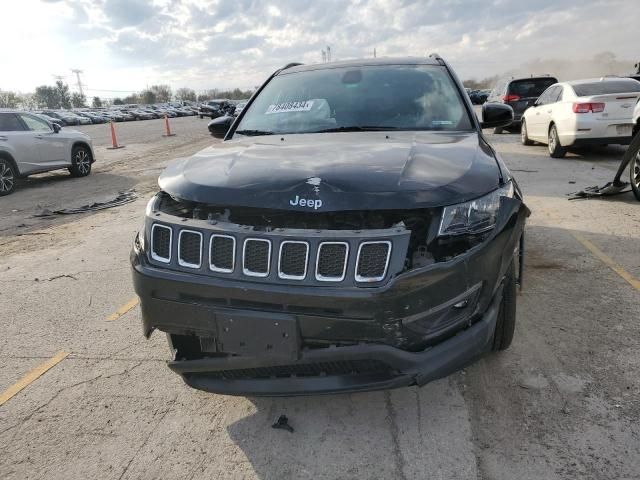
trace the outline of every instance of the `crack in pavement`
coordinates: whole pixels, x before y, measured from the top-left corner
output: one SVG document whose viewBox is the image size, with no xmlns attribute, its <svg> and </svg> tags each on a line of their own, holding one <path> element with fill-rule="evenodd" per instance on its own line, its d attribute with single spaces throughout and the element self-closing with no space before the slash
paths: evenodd
<svg viewBox="0 0 640 480">
<path fill-rule="evenodd" d="M 121 474 L 118 478 L 118 480 L 122 480 L 122 479 L 127 472 L 140 451 L 146 446 L 150 439 L 164 419 L 167 415 L 173 408 L 177 401 L 178 395 L 176 395 L 170 403 L 168 407 L 161 417 L 156 423 L 147 436 L 144 441 L 139 448 L 138 448 L 129 461 Z"/>
<path fill-rule="evenodd" d="M 93 382 L 99 379 L 104 379 L 104 380 L 129 373 L 144 363 L 140 360 L 138 363 L 129 368 L 124 369 L 123 371 L 106 376 L 102 373 L 94 377 L 61 388 L 47 401 L 39 406 L 32 412 L 15 424 L 5 429 L 0 431 L 0 436 L 7 432 L 23 425 L 33 418 L 36 415 L 58 398 L 62 393 L 75 387 Z M 15 432 L 10 440 L 13 441 L 15 437 Z"/>
<path fill-rule="evenodd" d="M 403 480 L 407 480 L 406 476 L 404 472 L 405 462 L 399 442 L 399 430 L 397 424 L 397 416 L 391 400 L 391 394 L 388 390 L 384 391 L 385 404 L 387 412 L 387 419 L 392 439 L 394 461 L 398 476 L 396 478 Z"/>
</svg>

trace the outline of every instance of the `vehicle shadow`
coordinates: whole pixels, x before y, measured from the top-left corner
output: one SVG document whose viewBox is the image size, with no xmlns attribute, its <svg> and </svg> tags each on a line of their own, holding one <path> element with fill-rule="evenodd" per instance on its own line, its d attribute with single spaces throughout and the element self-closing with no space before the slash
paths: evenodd
<svg viewBox="0 0 640 480">
<path fill-rule="evenodd" d="M 455 384 L 456 378 L 463 374 L 456 374 L 448 378 L 431 383 L 422 388 L 414 387 L 378 392 L 306 397 L 272 398 L 249 398 L 256 412 L 244 417 L 227 427 L 228 435 L 242 451 L 259 479 L 306 478 L 354 479 L 371 478 L 420 478 L 427 471 L 438 471 L 442 478 L 474 478 L 475 460 L 468 444 L 471 434 L 465 403 Z M 281 415 L 286 415 L 295 432 L 271 428 Z"/>
</svg>

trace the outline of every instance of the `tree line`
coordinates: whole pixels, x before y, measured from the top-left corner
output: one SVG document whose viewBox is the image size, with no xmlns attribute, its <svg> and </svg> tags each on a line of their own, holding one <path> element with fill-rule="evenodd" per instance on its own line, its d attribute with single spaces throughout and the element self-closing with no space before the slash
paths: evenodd
<svg viewBox="0 0 640 480">
<path fill-rule="evenodd" d="M 217 98 L 238 99 L 248 99 L 252 94 L 253 90 L 242 90 L 238 88 L 228 90 L 212 89 L 204 91 L 198 94 L 194 89 L 184 87 L 177 89 L 174 93 L 169 85 L 159 84 L 150 87 L 122 98 L 116 98 L 109 100 L 94 96 L 91 100 L 91 107 L 96 108 L 111 105 L 167 103 L 173 100 L 184 101 L 200 101 Z M 89 107 L 87 96 L 76 92 L 71 92 L 68 85 L 59 79 L 54 85 L 42 85 L 38 87 L 31 93 L 21 93 L 0 90 L 0 108 L 53 109 L 64 109 Z"/>
</svg>

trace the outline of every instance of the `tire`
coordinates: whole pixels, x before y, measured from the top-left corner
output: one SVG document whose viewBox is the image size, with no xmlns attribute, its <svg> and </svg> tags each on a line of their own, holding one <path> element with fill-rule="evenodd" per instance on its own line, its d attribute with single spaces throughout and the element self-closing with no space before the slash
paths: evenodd
<svg viewBox="0 0 640 480">
<path fill-rule="evenodd" d="M 513 260 L 507 270 L 503 283 L 503 295 L 501 301 L 493 340 L 492 351 L 500 351 L 505 350 L 511 345 L 515 331 L 517 294 L 515 267 Z"/>
<path fill-rule="evenodd" d="M 566 154 L 566 149 L 561 146 L 558 136 L 556 126 L 551 124 L 548 134 L 548 147 L 549 155 L 553 158 L 563 158 Z"/>
<path fill-rule="evenodd" d="M 87 147 L 81 146 L 73 147 L 72 154 L 72 166 L 68 169 L 72 177 L 83 177 L 87 176 L 91 173 L 92 159 L 91 151 Z"/>
<path fill-rule="evenodd" d="M 18 174 L 12 162 L 4 158 L 0 158 L 0 196 L 5 196 L 10 194 L 15 191 L 15 184 Z"/>
<path fill-rule="evenodd" d="M 526 146 L 530 146 L 534 144 L 534 142 L 529 139 L 525 121 L 523 120 L 522 119 L 521 129 L 521 133 L 520 131 L 521 137 L 521 143 Z"/>
<path fill-rule="evenodd" d="M 496 129 L 495 127 L 493 133 L 496 134 L 502 134 L 504 130 L 502 127 L 497 127 Z"/>
<path fill-rule="evenodd" d="M 203 119 L 203 115 L 199 115 L 199 118 L 202 119 Z"/>
<path fill-rule="evenodd" d="M 634 195 L 639 202 L 640 200 L 640 149 L 634 157 L 630 162 L 629 166 L 630 172 L 630 182 L 632 189 Z"/>
</svg>

